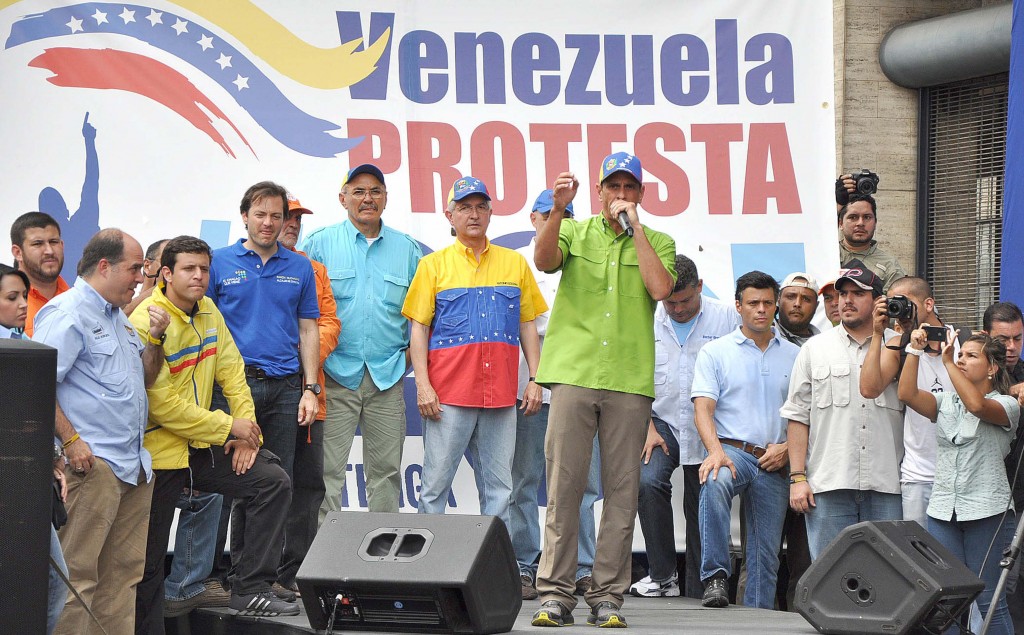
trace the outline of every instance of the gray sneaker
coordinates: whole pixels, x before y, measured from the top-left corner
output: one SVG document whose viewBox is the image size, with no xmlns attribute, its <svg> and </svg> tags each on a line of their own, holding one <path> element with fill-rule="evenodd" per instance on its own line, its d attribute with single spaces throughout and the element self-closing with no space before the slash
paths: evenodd
<svg viewBox="0 0 1024 635">
<path fill-rule="evenodd" d="M 602 628 L 626 628 L 627 624 L 625 618 L 620 612 L 619 607 L 608 601 L 603 601 L 593 608 L 587 620 L 588 624 Z"/>
<path fill-rule="evenodd" d="M 237 616 L 248 617 L 274 617 L 280 615 L 299 615 L 299 608 L 297 603 L 285 601 L 279 598 L 271 591 L 243 595 L 232 593 L 230 601 L 230 607 Z"/>
</svg>

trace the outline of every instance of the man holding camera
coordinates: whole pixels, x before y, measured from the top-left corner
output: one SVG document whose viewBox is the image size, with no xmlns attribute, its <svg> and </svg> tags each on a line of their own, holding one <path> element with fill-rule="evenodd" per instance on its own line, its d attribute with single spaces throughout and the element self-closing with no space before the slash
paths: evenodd
<svg viewBox="0 0 1024 635">
<path fill-rule="evenodd" d="M 941 343 L 948 339 L 949 334 L 954 335 L 954 358 L 959 354 L 959 341 L 955 338 L 957 331 L 950 325 L 944 324 L 935 311 L 935 303 L 930 286 L 924 279 L 917 277 L 905 277 L 896 281 L 890 289 L 889 296 L 878 297 L 873 308 L 873 341 L 881 341 L 891 318 L 895 318 L 904 336 L 891 337 L 884 346 L 872 346 L 865 357 L 860 377 L 860 392 L 865 399 L 875 399 L 896 382 L 907 354 L 905 349 L 912 331 L 922 325 L 933 327 L 934 332 L 918 366 L 918 386 L 927 387 L 933 394 L 953 391 L 952 383 L 941 359 Z M 936 441 L 935 424 L 928 418 L 907 407 L 904 414 L 904 458 L 901 464 L 901 490 L 903 519 L 915 521 L 927 528 L 927 508 L 935 475 Z"/>
<path fill-rule="evenodd" d="M 903 455 L 903 419 L 895 383 L 890 383 L 876 399 L 865 399 L 858 389 L 862 365 L 869 351 L 880 344 L 874 335 L 872 315 L 876 300 L 882 296 L 882 280 L 860 261 L 853 259 L 835 282 L 840 295 L 841 321 L 835 328 L 809 340 L 801 349 L 792 370 L 788 399 L 781 409 L 781 415 L 788 420 L 788 437 L 790 460 L 790 505 L 795 512 L 805 514 L 811 558 L 815 560 L 844 528 L 861 521 L 901 519 L 900 466 Z M 894 331 L 884 331 L 882 339 L 892 339 Z"/>
<path fill-rule="evenodd" d="M 884 292 L 888 292 L 894 281 L 907 275 L 903 268 L 894 256 L 878 248 L 874 235 L 877 221 L 875 200 L 871 195 L 876 192 L 879 179 L 877 175 L 863 169 L 860 173 L 843 175 L 836 180 L 836 201 L 839 206 L 838 215 L 838 227 L 842 235 L 839 242 L 841 266 L 846 267 L 851 259 L 856 258 L 874 272 L 882 279 Z"/>
</svg>

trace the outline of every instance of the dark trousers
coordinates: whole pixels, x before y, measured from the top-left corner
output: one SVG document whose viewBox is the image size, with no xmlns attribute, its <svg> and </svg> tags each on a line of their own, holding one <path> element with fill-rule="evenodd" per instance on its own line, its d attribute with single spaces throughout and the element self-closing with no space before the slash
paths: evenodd
<svg viewBox="0 0 1024 635">
<path fill-rule="evenodd" d="M 324 499 L 326 490 L 323 476 L 324 464 L 323 442 L 324 436 L 324 420 L 317 420 L 311 426 L 297 429 L 292 486 L 292 498 L 286 522 L 284 551 L 278 573 L 278 580 L 287 585 L 294 583 L 295 576 L 316 534 L 319 524 L 319 510 Z"/>
<path fill-rule="evenodd" d="M 290 482 L 274 454 L 264 450 L 260 451 L 253 466 L 242 475 L 235 474 L 232 468 L 232 454 L 225 455 L 221 446 L 191 451 L 190 468 L 173 470 L 156 470 L 154 492 L 151 508 L 144 577 L 136 589 L 136 633 L 164 634 L 163 611 L 164 563 L 176 502 L 185 487 L 247 499 L 246 539 L 249 549 L 235 556 L 232 588 L 235 593 L 246 594 L 267 590 L 275 578 L 280 559 L 279 549 L 284 531 L 284 519 L 279 512 L 290 504 Z M 189 483 L 189 470 L 193 473 Z"/>
</svg>

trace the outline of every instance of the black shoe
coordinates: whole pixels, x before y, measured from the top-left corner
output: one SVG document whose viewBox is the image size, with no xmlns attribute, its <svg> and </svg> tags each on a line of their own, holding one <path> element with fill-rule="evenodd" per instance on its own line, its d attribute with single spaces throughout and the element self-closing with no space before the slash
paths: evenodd
<svg viewBox="0 0 1024 635">
<path fill-rule="evenodd" d="M 708 582 L 702 597 L 702 606 L 712 608 L 723 608 L 729 606 L 728 589 L 728 584 L 726 579 L 722 578 L 711 578 Z"/>
<path fill-rule="evenodd" d="M 554 600 L 548 600 L 541 605 L 541 607 L 534 615 L 531 622 L 532 626 L 546 626 L 555 627 L 568 626 L 573 624 L 574 620 L 570 611 L 560 603 Z"/>
<path fill-rule="evenodd" d="M 285 601 L 279 598 L 271 591 L 243 595 L 232 593 L 229 605 L 230 609 L 236 611 L 236 615 L 246 617 L 272 617 L 280 615 L 299 615 L 299 608 L 297 603 Z"/>
<path fill-rule="evenodd" d="M 619 607 L 608 601 L 603 601 L 593 608 L 587 620 L 588 624 L 602 628 L 626 628 L 627 624 L 623 616 L 619 611 Z"/>
</svg>

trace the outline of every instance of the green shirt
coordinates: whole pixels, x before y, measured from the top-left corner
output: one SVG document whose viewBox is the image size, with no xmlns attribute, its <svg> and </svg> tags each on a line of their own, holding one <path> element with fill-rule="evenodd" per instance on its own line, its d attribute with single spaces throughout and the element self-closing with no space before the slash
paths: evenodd
<svg viewBox="0 0 1024 635">
<path fill-rule="evenodd" d="M 654 346 L 653 319 L 656 302 L 647 291 L 641 276 L 634 240 L 623 233 L 616 235 L 602 215 L 583 221 L 561 220 L 559 244 L 563 257 L 561 278 L 549 321 L 537 377 L 541 385 L 566 384 L 595 389 L 616 391 L 654 397 Z M 662 263 L 674 278 L 675 243 L 668 235 L 643 226 L 643 231 Z"/>
<path fill-rule="evenodd" d="M 895 281 L 908 275 L 894 256 L 878 248 L 877 241 L 872 240 L 869 248 L 864 251 L 856 252 L 849 250 L 840 239 L 840 263 L 842 267 L 852 259 L 859 259 L 863 264 L 874 272 L 883 281 L 883 290 L 886 294 Z"/>
</svg>

